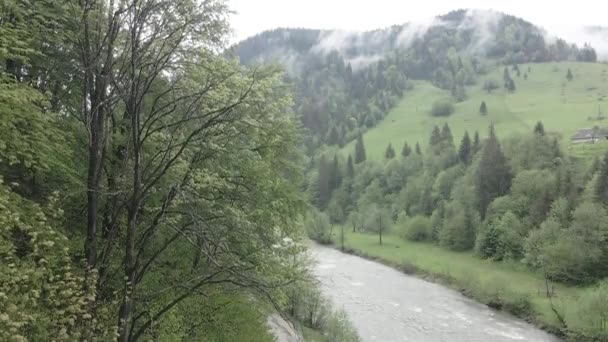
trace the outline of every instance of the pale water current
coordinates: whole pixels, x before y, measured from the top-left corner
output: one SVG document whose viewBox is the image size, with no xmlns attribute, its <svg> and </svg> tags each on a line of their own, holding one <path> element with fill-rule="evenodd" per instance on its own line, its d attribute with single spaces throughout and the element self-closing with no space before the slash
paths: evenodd
<svg viewBox="0 0 608 342">
<path fill-rule="evenodd" d="M 330 298 L 336 307 L 345 310 L 364 342 L 395 342 L 400 341 L 433 342 L 437 341 L 456 342 L 468 342 L 559 341 L 561 340 L 523 321 L 505 313 L 499 312 L 465 297 L 456 291 L 400 272 L 384 265 L 318 245 L 311 245 L 311 251 L 317 262 L 314 272 L 320 282 L 323 293 Z"/>
</svg>

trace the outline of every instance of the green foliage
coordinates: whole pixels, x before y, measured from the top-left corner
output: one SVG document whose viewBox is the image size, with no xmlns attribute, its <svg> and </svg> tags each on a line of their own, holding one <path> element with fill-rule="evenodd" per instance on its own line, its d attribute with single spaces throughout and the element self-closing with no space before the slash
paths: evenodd
<svg viewBox="0 0 608 342">
<path fill-rule="evenodd" d="M 388 159 L 393 159 L 395 156 L 395 150 L 393 148 L 391 143 L 390 142 L 386 149 L 385 154 L 385 158 Z"/>
<path fill-rule="evenodd" d="M 451 115 L 454 111 L 454 106 L 451 99 L 441 99 L 434 102 L 433 101 L 431 112 L 432 116 L 439 117 L 445 117 Z"/>
<path fill-rule="evenodd" d="M 571 68 L 568 68 L 566 76 L 566 78 L 568 81 L 572 81 L 573 77 L 574 78 L 571 70 L 569 69 Z"/>
<path fill-rule="evenodd" d="M 480 220 L 479 216 L 473 208 L 463 206 L 458 203 L 452 203 L 446 207 L 446 213 L 443 221 L 443 225 L 439 234 L 439 241 L 440 245 L 453 250 L 468 250 L 474 248 L 476 233 L 480 224 Z"/>
<path fill-rule="evenodd" d="M 595 189 L 596 195 L 598 200 L 605 204 L 608 204 L 608 151 L 603 159 L 603 160 L 599 166 L 599 174 L 597 179 L 597 183 L 595 185 Z"/>
<path fill-rule="evenodd" d="M 323 244 L 328 244 L 332 243 L 332 226 L 330 222 L 329 217 L 325 214 L 316 210 L 311 210 L 307 216 L 304 224 L 310 238 Z"/>
<path fill-rule="evenodd" d="M 520 260 L 523 255 L 523 239 L 525 230 L 523 229 L 522 224 L 517 217 L 512 212 L 508 211 L 501 218 L 485 224 L 477 236 L 477 240 L 475 246 L 477 253 L 484 258 L 492 258 L 496 260 Z"/>
<path fill-rule="evenodd" d="M 400 227 L 403 231 L 402 235 L 405 238 L 412 241 L 425 241 L 431 239 L 432 230 L 432 226 L 430 218 L 422 215 L 417 215 L 405 221 L 405 226 Z"/>
<path fill-rule="evenodd" d="M 357 136 L 357 138 L 355 148 L 355 156 L 354 160 L 355 164 L 363 163 L 366 159 L 366 153 L 362 135 L 360 131 Z"/>
<path fill-rule="evenodd" d="M 503 153 L 500 145 L 494 131 L 494 127 L 491 125 L 489 136 L 484 145 L 482 152 L 476 177 L 476 189 L 479 200 L 479 211 L 483 219 L 488 206 L 494 198 L 504 195 L 509 189 L 511 182 L 511 172 L 506 158 Z"/>
<path fill-rule="evenodd" d="M 460 162 L 466 165 L 470 164 L 471 163 L 474 151 L 473 151 L 471 143 L 471 140 L 467 131 L 465 131 L 465 133 L 461 141 L 460 146 L 458 151 L 458 155 Z"/>
<path fill-rule="evenodd" d="M 56 207 L 56 197 L 51 199 L 45 208 L 26 200 L 12 192 L 0 180 L 0 340 L 78 340 L 82 339 L 95 340 L 113 339 L 117 331 L 108 311 L 113 306 L 96 303 L 95 285 L 97 280 L 97 271 L 91 271 L 86 277 L 78 267 L 73 266 L 67 237 L 55 225 L 61 222 L 61 210 Z"/>
<path fill-rule="evenodd" d="M 403 146 L 401 153 L 401 156 L 405 158 L 406 158 L 411 155 L 412 151 L 411 147 L 408 145 L 407 141 L 406 141 Z"/>
<path fill-rule="evenodd" d="M 485 101 L 482 101 L 480 105 L 479 112 L 482 115 L 487 115 L 488 113 L 487 105 L 486 105 Z"/>
<path fill-rule="evenodd" d="M 543 136 L 545 135 L 545 132 L 544 127 L 541 121 L 538 121 L 535 126 L 534 129 L 534 133 L 538 135 Z"/>
<path fill-rule="evenodd" d="M 581 331 L 583 336 L 596 339 L 603 340 L 608 338 L 608 283 L 603 281 L 588 291 L 580 298 L 579 304 L 575 310 L 576 314 L 575 315 L 576 319 L 574 323 L 577 329 Z"/>
</svg>

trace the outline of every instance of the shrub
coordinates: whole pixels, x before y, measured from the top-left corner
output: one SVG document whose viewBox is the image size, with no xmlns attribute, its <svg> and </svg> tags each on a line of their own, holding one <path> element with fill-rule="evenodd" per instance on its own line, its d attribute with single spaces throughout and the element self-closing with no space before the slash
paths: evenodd
<svg viewBox="0 0 608 342">
<path fill-rule="evenodd" d="M 305 224 L 306 230 L 310 238 L 322 244 L 332 244 L 331 235 L 331 226 L 329 218 L 326 214 L 315 210 L 308 214 Z"/>
<path fill-rule="evenodd" d="M 431 114 L 434 116 L 439 117 L 448 116 L 452 114 L 454 110 L 454 108 L 452 100 L 447 98 L 445 99 L 441 99 L 434 102 L 432 106 Z"/>
<path fill-rule="evenodd" d="M 431 236 L 432 227 L 430 218 L 422 215 L 416 215 L 407 222 L 406 228 L 404 234 L 405 238 L 412 241 L 422 241 L 429 240 Z"/>
</svg>

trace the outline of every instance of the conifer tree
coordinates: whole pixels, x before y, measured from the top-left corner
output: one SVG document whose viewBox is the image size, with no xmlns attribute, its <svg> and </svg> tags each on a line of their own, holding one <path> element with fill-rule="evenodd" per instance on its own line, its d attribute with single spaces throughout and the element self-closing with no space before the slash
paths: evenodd
<svg viewBox="0 0 608 342">
<path fill-rule="evenodd" d="M 480 149 L 481 147 L 481 143 L 478 131 L 475 131 L 472 148 L 473 154 L 477 153 Z"/>
<path fill-rule="evenodd" d="M 366 159 L 366 153 L 364 143 L 361 132 L 359 132 L 357 136 L 357 138 L 355 148 L 355 164 L 358 164 L 365 161 Z"/>
<path fill-rule="evenodd" d="M 507 160 L 502 150 L 497 137 L 496 137 L 493 124 L 491 125 L 489 135 L 483 147 L 478 170 L 476 177 L 476 190 L 478 195 L 480 216 L 484 218 L 488 206 L 494 199 L 507 193 L 510 187 L 512 177 L 510 168 Z"/>
<path fill-rule="evenodd" d="M 463 164 L 468 165 L 470 162 L 472 158 L 472 150 L 471 141 L 469 135 L 467 131 L 465 131 L 465 133 L 461 141 L 458 154 L 460 160 Z"/>
<path fill-rule="evenodd" d="M 393 148 L 391 143 L 389 141 L 389 144 L 386 149 L 385 152 L 385 158 L 388 159 L 393 159 L 395 156 L 395 152 Z"/>
<path fill-rule="evenodd" d="M 346 174 L 348 178 L 352 179 L 354 176 L 354 168 L 352 156 L 349 154 L 347 161 Z"/>
<path fill-rule="evenodd" d="M 405 142 L 401 152 L 401 155 L 405 158 L 412 154 L 412 149 L 410 147 L 407 142 Z"/>
<path fill-rule="evenodd" d="M 417 142 L 415 147 L 415 151 L 417 155 L 422 155 L 421 149 L 419 143 L 420 142 Z"/>
<path fill-rule="evenodd" d="M 541 121 L 538 121 L 534 128 L 534 133 L 540 136 L 544 136 L 545 134 L 544 126 L 543 125 Z"/>
<path fill-rule="evenodd" d="M 596 196 L 604 205 L 608 204 L 608 151 L 604 157 L 603 161 L 599 165 L 599 176 L 598 180 L 596 184 Z"/>
<path fill-rule="evenodd" d="M 440 143 L 442 139 L 441 132 L 438 126 L 436 124 L 433 128 L 430 139 L 429 144 L 431 146 L 436 146 Z"/>
<path fill-rule="evenodd" d="M 454 146 L 454 140 L 449 126 L 446 122 L 442 128 L 441 133 L 441 141 L 447 146 Z"/>
<path fill-rule="evenodd" d="M 486 101 L 482 101 L 480 106 L 479 113 L 483 115 L 487 115 L 488 112 L 486 103 L 484 102 Z"/>
</svg>

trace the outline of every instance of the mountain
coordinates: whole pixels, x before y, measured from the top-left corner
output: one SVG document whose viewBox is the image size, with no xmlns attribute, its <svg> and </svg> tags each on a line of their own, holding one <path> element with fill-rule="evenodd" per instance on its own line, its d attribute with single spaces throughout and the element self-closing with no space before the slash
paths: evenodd
<svg viewBox="0 0 608 342">
<path fill-rule="evenodd" d="M 412 80 L 427 80 L 437 87 L 449 91 L 455 102 L 467 99 L 466 89 L 498 64 L 510 65 L 522 63 L 573 60 L 595 63 L 598 55 L 590 45 L 579 47 L 563 40 L 550 38 L 544 30 L 522 19 L 499 12 L 478 10 L 457 10 L 434 18 L 427 23 L 408 23 L 366 32 L 352 32 L 336 30 L 292 29 L 283 28 L 267 31 L 245 40 L 234 46 L 233 50 L 243 64 L 276 62 L 284 66 L 295 90 L 295 109 L 309 133 L 308 147 L 311 151 L 323 144 L 342 146 L 355 138 L 359 131 L 374 127 L 413 86 Z"/>
</svg>

